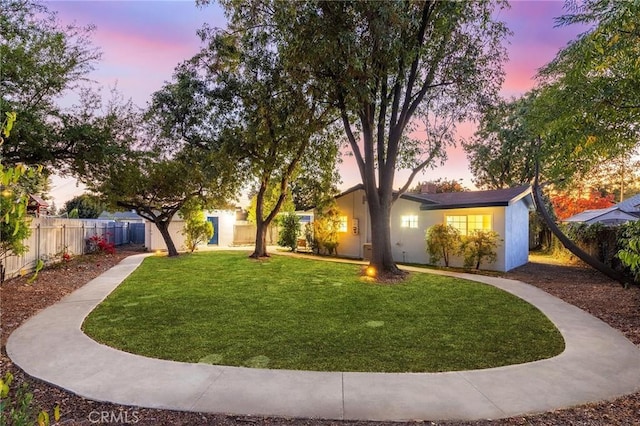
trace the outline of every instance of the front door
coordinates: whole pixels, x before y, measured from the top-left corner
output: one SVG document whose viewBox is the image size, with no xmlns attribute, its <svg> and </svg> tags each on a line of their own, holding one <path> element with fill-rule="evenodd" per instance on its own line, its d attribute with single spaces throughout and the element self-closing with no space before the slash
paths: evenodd
<svg viewBox="0 0 640 426">
<path fill-rule="evenodd" d="M 218 245 L 219 243 L 219 237 L 218 239 L 219 231 L 219 218 L 217 217 L 208 217 L 207 220 L 212 223 L 214 232 L 212 237 L 208 242 L 209 245 Z"/>
</svg>

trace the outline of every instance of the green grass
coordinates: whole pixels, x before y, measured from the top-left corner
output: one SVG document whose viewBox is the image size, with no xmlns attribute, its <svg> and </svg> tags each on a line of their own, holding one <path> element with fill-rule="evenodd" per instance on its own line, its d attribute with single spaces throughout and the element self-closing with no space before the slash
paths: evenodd
<svg viewBox="0 0 640 426">
<path fill-rule="evenodd" d="M 89 315 L 84 325 L 85 332 L 96 340 L 128 352 L 170 360 L 266 368 L 334 371 L 431 372 L 486 368 L 526 362 L 555 356 L 564 350 L 564 341 L 555 326 L 533 306 L 507 293 L 487 285 L 448 277 L 414 273 L 402 284 L 388 285 L 374 284 L 359 276 L 361 266 L 279 256 L 263 261 L 250 260 L 243 252 L 207 252 L 170 258 L 150 257 Z"/>
</svg>

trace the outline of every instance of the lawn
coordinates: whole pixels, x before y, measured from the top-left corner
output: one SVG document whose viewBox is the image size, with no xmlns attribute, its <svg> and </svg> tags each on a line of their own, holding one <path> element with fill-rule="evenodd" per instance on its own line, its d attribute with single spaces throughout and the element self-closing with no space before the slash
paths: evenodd
<svg viewBox="0 0 640 426">
<path fill-rule="evenodd" d="M 555 356 L 564 350 L 564 340 L 552 323 L 535 307 L 507 293 L 490 286 L 464 280 L 414 272 L 403 284 L 385 285 L 374 284 L 359 276 L 360 266 L 281 256 L 259 261 L 249 259 L 244 252 L 205 252 L 171 258 L 150 257 L 89 315 L 82 328 L 95 340 L 128 352 L 170 360 L 266 368 L 331 371 L 430 372 L 478 369 L 521 363 Z"/>
</svg>

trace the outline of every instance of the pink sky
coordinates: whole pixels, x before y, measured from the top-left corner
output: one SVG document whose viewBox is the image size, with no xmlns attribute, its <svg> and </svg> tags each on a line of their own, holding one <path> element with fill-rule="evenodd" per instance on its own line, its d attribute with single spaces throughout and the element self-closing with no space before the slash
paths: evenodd
<svg viewBox="0 0 640 426">
<path fill-rule="evenodd" d="M 201 44 L 195 32 L 205 23 L 215 26 L 225 26 L 225 19 L 218 5 L 197 8 L 194 1 L 86 1 L 48 1 L 47 6 L 56 11 L 61 22 L 65 24 L 74 22 L 80 25 L 95 24 L 97 28 L 92 38 L 94 45 L 103 51 L 103 59 L 90 77 L 107 89 L 116 85 L 121 92 L 143 108 L 152 93 L 160 88 L 164 81 L 170 81 L 174 66 L 196 54 Z M 552 59 L 558 51 L 584 29 L 577 28 L 554 28 L 554 18 L 562 14 L 564 2 L 558 1 L 511 1 L 511 9 L 500 12 L 498 18 L 505 21 L 514 35 L 508 39 L 509 62 L 505 64 L 506 78 L 502 91 L 504 97 L 519 96 L 534 86 L 536 70 Z M 445 165 L 418 175 L 417 180 L 427 180 L 440 178 L 462 178 L 465 185 L 474 189 L 464 151 L 459 147 L 449 149 L 448 160 Z M 54 178 L 52 195 L 57 206 L 61 207 L 66 200 L 82 192 L 83 188 L 77 187 L 74 180 Z M 357 170 L 351 158 L 346 158 L 341 168 L 343 177 L 342 190 L 360 182 Z M 469 124 L 459 128 L 459 137 L 470 137 L 473 133 L 473 126 Z M 397 187 L 405 182 L 397 181 Z M 398 173 L 401 178 L 407 173 Z"/>
</svg>

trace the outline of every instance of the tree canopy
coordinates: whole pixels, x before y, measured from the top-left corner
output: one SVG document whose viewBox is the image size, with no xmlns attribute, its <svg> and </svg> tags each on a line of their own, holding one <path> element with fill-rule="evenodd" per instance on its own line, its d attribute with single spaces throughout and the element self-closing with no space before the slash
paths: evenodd
<svg viewBox="0 0 640 426">
<path fill-rule="evenodd" d="M 461 180 L 443 178 L 439 178 L 434 180 L 422 182 L 418 182 L 414 187 L 408 190 L 408 192 L 416 193 L 420 193 L 426 191 L 433 193 L 443 193 L 462 192 L 470 190 L 462 185 Z"/>
<path fill-rule="evenodd" d="M 225 106 L 218 108 L 225 120 L 222 126 L 234 135 L 228 151 L 233 153 L 235 160 L 244 165 L 247 172 L 248 184 L 256 188 L 255 218 L 257 227 L 254 257 L 266 256 L 266 230 L 281 209 L 290 190 L 290 184 L 298 176 L 303 165 L 320 169 L 320 175 L 326 174 L 323 170 L 333 171 L 337 152 L 330 124 L 334 120 L 332 110 L 311 87 L 308 80 L 293 74 L 285 67 L 273 32 L 266 27 L 241 25 L 233 20 L 228 31 L 205 28 L 200 32 L 204 44 L 202 51 L 190 61 L 191 69 L 197 70 L 201 80 L 218 101 Z M 269 209 L 266 202 L 267 198 L 274 200 Z"/>
<path fill-rule="evenodd" d="M 0 76 L 0 113 L 4 116 L 5 111 L 15 111 L 20 117 L 13 130 L 14 137 L 8 140 L 4 147 L 4 159 L 7 164 L 38 164 L 64 172 L 78 173 L 81 164 L 103 159 L 111 140 L 106 131 L 114 128 L 114 116 L 109 121 L 98 113 L 97 95 L 89 87 L 88 75 L 101 57 L 100 51 L 93 46 L 90 38 L 94 27 L 62 26 L 57 20 L 56 13 L 49 10 L 45 4 L 32 0 L 0 0 L 0 56 L 2 60 Z M 58 105 L 59 98 L 74 91 L 80 99 L 78 106 L 64 109 Z"/>
<path fill-rule="evenodd" d="M 235 28 L 261 27 L 270 28 L 276 39 L 276 45 L 290 73 L 309 81 L 309 90 L 322 96 L 324 101 L 338 109 L 349 146 L 355 158 L 367 195 L 372 226 L 372 264 L 382 273 L 399 273 L 391 254 L 389 218 L 391 206 L 400 194 L 408 189 L 415 175 L 444 156 L 446 146 L 453 142 L 455 124 L 471 115 L 476 105 L 488 102 L 497 92 L 503 78 L 501 65 L 505 52 L 500 42 L 507 31 L 503 24 L 492 19 L 492 11 L 505 3 L 485 2 L 349 2 L 314 1 L 287 3 L 256 1 L 251 2 L 229 1 L 224 3 Z M 411 170 L 410 177 L 399 191 L 393 191 L 395 172 L 401 168 Z"/>
<path fill-rule="evenodd" d="M 555 59 L 545 66 L 539 73 L 543 85 L 560 91 L 563 96 L 563 102 L 571 107 L 568 111 L 581 118 L 583 127 L 588 132 L 587 136 L 597 138 L 592 142 L 607 145 L 610 150 L 624 149 L 637 143 L 639 134 L 637 124 L 640 118 L 640 69 L 638 61 L 640 54 L 640 3 L 629 1 L 601 0 L 587 0 L 582 2 L 567 2 L 569 12 L 558 19 L 558 25 L 571 25 L 578 24 L 591 25 L 590 29 L 582 34 L 558 54 Z"/>
<path fill-rule="evenodd" d="M 196 109 L 194 105 L 206 95 L 195 78 L 182 67 L 178 67 L 172 81 L 167 83 L 152 96 L 152 101 L 143 115 L 132 109 L 122 111 L 118 134 L 127 150 L 114 157 L 114 161 L 95 165 L 90 171 L 91 179 L 86 182 L 109 206 L 135 210 L 141 216 L 155 224 L 163 237 L 171 257 L 179 254 L 167 228 L 175 216 L 186 204 L 195 202 L 204 209 L 224 206 L 236 196 L 242 177 L 238 163 L 226 151 L 228 134 L 218 129 L 215 115 L 207 116 L 212 112 L 203 100 Z M 201 118 L 194 119 L 195 114 Z"/>
<path fill-rule="evenodd" d="M 500 100 L 495 105 L 485 106 L 478 128 L 471 141 L 463 144 L 463 148 L 467 154 L 474 182 L 479 188 L 494 189 L 507 188 L 528 183 L 534 178 L 537 149 L 536 142 L 537 130 L 530 121 L 530 112 L 535 94 L 530 93 L 521 98 L 508 101 Z"/>
<path fill-rule="evenodd" d="M 584 24 L 592 26 L 559 52 L 555 59 L 541 69 L 538 75 L 539 86 L 518 99 L 512 99 L 484 109 L 479 129 L 474 140 L 465 146 L 476 182 L 480 186 L 497 188 L 530 182 L 535 174 L 535 162 L 539 161 L 541 175 L 545 181 L 567 186 L 574 179 L 589 175 L 600 164 L 622 157 L 635 150 L 640 139 L 638 120 L 640 116 L 640 70 L 638 66 L 640 31 L 640 7 L 637 3 L 608 0 L 588 0 L 583 2 L 567 2 L 568 13 L 558 18 L 558 25 Z"/>
<path fill-rule="evenodd" d="M 63 212 L 69 214 L 74 210 L 77 214 L 77 218 L 88 218 L 92 219 L 97 218 L 104 210 L 104 204 L 94 195 L 85 193 L 72 198 L 64 203 Z"/>
</svg>

